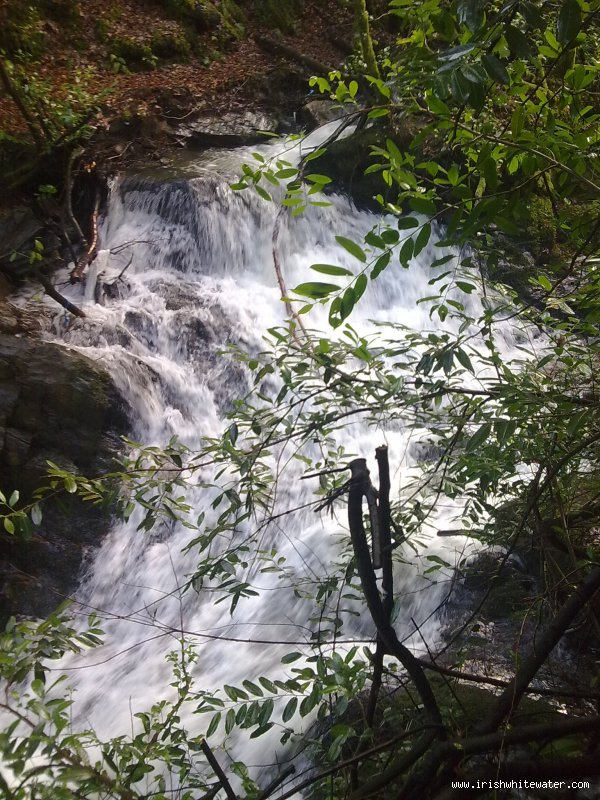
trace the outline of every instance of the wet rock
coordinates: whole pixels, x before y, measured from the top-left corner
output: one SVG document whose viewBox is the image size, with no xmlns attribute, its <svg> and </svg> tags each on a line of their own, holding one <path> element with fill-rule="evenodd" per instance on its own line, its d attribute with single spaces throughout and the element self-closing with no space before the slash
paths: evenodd
<svg viewBox="0 0 600 800">
<path fill-rule="evenodd" d="M 175 134 L 187 147 L 217 147 L 222 148 L 235 147 L 265 142 L 265 136 L 259 131 L 277 132 L 278 124 L 275 118 L 265 113 L 248 110 L 240 113 L 228 112 L 218 116 L 206 114 L 192 122 L 182 124 L 176 128 Z"/>
<path fill-rule="evenodd" d="M 19 274 L 29 269 L 28 255 L 34 245 L 34 240 L 42 233 L 43 225 L 28 206 L 20 205 L 0 213 L 0 267 L 8 274 Z"/>
<path fill-rule="evenodd" d="M 313 99 L 306 103 L 299 112 L 299 120 L 310 129 L 314 129 L 334 120 L 342 119 L 346 113 L 339 103 L 336 103 L 328 99 Z"/>
<path fill-rule="evenodd" d="M 346 138 L 336 140 L 328 145 L 326 152 L 314 161 L 316 171 L 333 179 L 330 189 L 350 196 L 358 208 L 380 211 L 380 207 L 374 197 L 385 188 L 379 172 L 365 174 L 365 170 L 375 162 L 370 152 L 373 146 L 381 146 L 386 139 L 379 128 L 371 127 L 360 131 Z"/>
<path fill-rule="evenodd" d="M 31 334 L 39 331 L 41 327 L 39 319 L 36 316 L 30 309 L 23 309 L 8 302 L 0 301 L 0 334 Z"/>
<path fill-rule="evenodd" d="M 459 569 L 463 591 L 479 599 L 488 594 L 482 609 L 483 618 L 489 620 L 509 619 L 514 612 L 521 611 L 529 606 L 535 589 L 535 580 L 527 571 L 524 562 L 514 554 L 504 563 L 505 554 L 501 551 L 488 550 L 480 553 L 468 559 Z"/>
<path fill-rule="evenodd" d="M 22 499 L 29 499 L 37 487 L 45 482 L 49 461 L 79 473 L 97 475 L 110 468 L 120 447 L 119 436 L 128 430 L 126 411 L 108 375 L 99 365 L 82 355 L 52 343 L 0 335 L 0 486 L 6 494 L 18 489 Z M 3 531 L 0 535 L 0 624 L 12 613 L 44 616 L 75 588 L 83 559 L 101 540 L 108 527 L 109 512 L 62 491 L 56 500 L 43 504 L 43 518 L 29 542 Z"/>
</svg>

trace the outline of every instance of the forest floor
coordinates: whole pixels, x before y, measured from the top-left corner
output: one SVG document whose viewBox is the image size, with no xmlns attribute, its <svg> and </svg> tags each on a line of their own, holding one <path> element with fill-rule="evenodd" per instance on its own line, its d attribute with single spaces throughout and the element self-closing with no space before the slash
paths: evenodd
<svg viewBox="0 0 600 800">
<path fill-rule="evenodd" d="M 176 24 L 159 7 L 140 0 L 122 0 L 108 5 L 102 0 L 88 0 L 80 5 L 80 16 L 75 26 L 66 27 L 51 21 L 44 22 L 44 53 L 37 63 L 31 65 L 31 70 L 51 87 L 50 95 L 58 97 L 102 97 L 101 109 L 90 124 L 101 126 L 118 116 L 152 114 L 154 95 L 166 90 L 178 95 L 182 117 L 199 110 L 218 113 L 252 104 L 255 79 L 270 75 L 281 63 L 281 57 L 267 53 L 256 43 L 255 35 L 275 35 L 289 46 L 335 68 L 343 57 L 339 44 L 340 40 L 352 41 L 351 17 L 333 0 L 306 0 L 292 33 L 282 34 L 249 15 L 241 37 L 216 48 L 215 32 L 199 33 L 194 55 L 183 63 L 160 61 L 155 68 L 137 72 L 121 70 L 111 55 L 111 44 L 121 35 L 143 43 L 156 33 L 176 33 Z M 23 120 L 11 99 L 0 92 L 0 132 L 15 135 L 23 130 Z M 103 24 L 105 29 L 110 25 L 110 36 L 98 36 Z"/>
</svg>

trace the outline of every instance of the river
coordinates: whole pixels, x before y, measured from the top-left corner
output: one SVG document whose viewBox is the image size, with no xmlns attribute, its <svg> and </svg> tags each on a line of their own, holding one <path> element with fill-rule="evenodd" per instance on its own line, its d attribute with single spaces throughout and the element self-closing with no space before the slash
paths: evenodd
<svg viewBox="0 0 600 800">
<path fill-rule="evenodd" d="M 249 371 L 224 349 L 235 344 L 254 354 L 264 349 L 263 334 L 268 328 L 282 324 L 286 313 L 273 266 L 272 236 L 277 208 L 250 191 L 233 191 L 229 185 L 237 164 L 251 153 L 242 151 L 233 154 L 209 153 L 186 165 L 186 177 L 129 176 L 113 180 L 107 212 L 100 225 L 100 251 L 83 288 L 68 288 L 69 297 L 84 308 L 87 319 L 70 322 L 59 312 L 52 326 L 53 337 L 104 363 L 131 410 L 134 441 L 164 447 L 174 436 L 196 452 L 208 436 L 219 436 L 234 400 L 243 396 L 250 387 Z M 136 714 L 170 692 L 171 668 L 164 656 L 176 647 L 181 630 L 197 646 L 198 659 L 192 668 L 197 686 L 209 690 L 263 677 L 286 679 L 292 667 L 281 663 L 282 656 L 299 649 L 306 652 L 320 607 L 305 589 L 317 576 L 332 574 L 347 537 L 342 503 L 333 517 L 306 508 L 267 525 L 258 543 L 285 558 L 286 575 L 261 571 L 262 565 L 250 557 L 245 576 L 259 594 L 241 601 L 231 616 L 228 603 L 214 604 L 212 591 L 182 591 L 198 561 L 196 552 L 183 550 L 195 533 L 179 523 L 160 522 L 149 533 L 137 530 L 143 511 L 136 510 L 128 522 L 116 521 L 84 573 L 74 606 L 81 614 L 97 609 L 107 635 L 105 646 L 62 662 L 75 691 L 74 719 L 105 737 L 130 732 Z M 336 234 L 359 241 L 378 222 L 376 215 L 358 210 L 344 197 L 330 196 L 330 207 L 309 208 L 303 216 L 287 217 L 277 241 L 287 287 L 312 279 L 309 267 L 312 263 L 338 264 L 356 271 L 357 261 L 335 243 Z M 406 271 L 397 262 L 369 286 L 350 322 L 360 334 L 373 329 L 373 320 L 398 321 L 416 330 L 440 330 L 442 323 L 418 299 L 430 293 L 431 261 L 439 255 L 430 244 Z M 439 636 L 440 618 L 434 613 L 448 591 L 444 573 L 427 580 L 415 564 L 399 564 L 396 579 L 404 597 L 397 631 L 417 650 L 423 636 L 433 647 Z M 373 475 L 375 446 L 388 443 L 391 457 L 393 492 L 397 497 L 415 464 L 410 434 L 397 423 L 388 428 L 355 421 L 334 435 L 347 451 L 368 458 Z M 257 740 L 238 733 L 230 746 L 235 757 L 257 768 L 275 763 L 280 732 L 277 726 Z M 299 480 L 303 464 L 292 460 L 280 478 L 273 514 L 313 500 L 314 483 Z M 460 539 L 435 539 L 435 526 L 453 527 L 453 507 L 441 510 L 428 536 L 428 552 L 452 560 Z M 347 615 L 342 638 L 369 642 L 374 631 L 365 610 L 355 605 L 359 616 Z M 188 488 L 187 499 L 196 512 L 209 509 L 216 490 L 195 485 Z M 322 306 L 306 317 L 307 323 L 332 335 Z M 191 728 L 201 733 L 211 716 L 188 717 Z M 256 147 L 266 159 L 284 146 L 280 143 Z M 298 144 L 289 144 L 285 157 L 292 162 L 298 158 Z M 209 467 L 195 476 L 197 482 L 211 483 Z M 507 351 L 515 345 L 509 329 L 504 334 Z M 275 715 L 281 713 L 284 699 L 276 702 Z M 468 296 L 474 312 L 480 300 Z M 419 562 L 410 549 L 406 560 Z"/>
</svg>

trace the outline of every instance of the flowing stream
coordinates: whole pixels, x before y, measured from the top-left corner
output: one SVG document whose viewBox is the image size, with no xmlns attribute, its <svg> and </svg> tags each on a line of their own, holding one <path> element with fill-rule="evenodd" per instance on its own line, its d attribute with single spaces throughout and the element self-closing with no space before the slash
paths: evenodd
<svg viewBox="0 0 600 800">
<path fill-rule="evenodd" d="M 114 183 L 100 234 L 100 252 L 83 289 L 72 288 L 70 297 L 85 308 L 86 318 L 66 326 L 62 312 L 55 317 L 54 336 L 105 364 L 133 412 L 133 439 L 148 445 L 165 445 L 174 435 L 191 448 L 200 449 L 204 437 L 218 435 L 234 399 L 243 396 L 250 384 L 246 369 L 222 351 L 231 343 L 256 352 L 264 347 L 261 338 L 267 328 L 280 324 L 286 316 L 272 262 L 272 233 L 277 208 L 250 191 L 236 192 L 229 187 L 232 162 L 245 156 L 213 153 L 188 166 L 198 175 L 192 179 L 121 178 Z M 290 672 L 280 658 L 309 638 L 314 602 L 295 593 L 289 584 L 251 564 L 248 573 L 261 594 L 241 602 L 231 617 L 227 603 L 213 606 L 210 595 L 180 589 L 198 561 L 193 552 L 181 552 L 194 533 L 179 524 L 160 524 L 150 533 L 136 531 L 141 511 L 125 523 L 117 520 L 88 567 L 77 596 L 83 611 L 96 608 L 105 619 L 106 646 L 63 663 L 76 690 L 76 713 L 83 724 L 93 726 L 102 737 L 130 731 L 133 715 L 167 694 L 172 675 L 164 654 L 177 647 L 177 630 L 189 632 L 200 654 L 193 670 L 199 687 L 214 688 L 264 676 L 281 678 Z M 330 208 L 310 208 L 304 216 L 287 219 L 279 238 L 279 251 L 288 288 L 317 277 L 308 270 L 311 263 L 341 264 L 355 270 L 358 263 L 334 242 L 337 234 L 359 241 L 377 220 L 372 214 L 357 211 L 347 199 L 333 196 Z M 335 519 L 308 509 L 282 518 L 266 529 L 260 545 L 278 548 L 296 582 L 329 571 L 345 532 L 343 505 Z M 399 321 L 419 331 L 437 326 L 417 299 L 431 293 L 429 263 L 440 254 L 427 248 L 408 270 L 392 265 L 370 286 L 352 318 L 352 326 L 362 334 L 374 319 Z M 397 495 L 413 462 L 408 434 L 400 429 L 378 429 L 355 422 L 336 435 L 349 451 L 366 457 L 375 476 L 374 447 L 385 442 L 390 446 L 393 490 Z M 404 600 L 399 630 L 405 637 L 414 632 L 411 617 L 429 642 L 435 641 L 439 624 L 433 612 L 448 590 L 444 582 L 427 581 L 405 566 L 399 576 Z M 299 482 L 300 465 L 278 486 L 277 511 L 303 504 L 313 498 L 311 481 Z M 239 744 L 234 756 L 253 765 L 272 764 L 279 734 L 274 729 L 267 737 Z M 354 620 L 344 634 L 370 639 L 373 630 L 365 615 Z M 211 505 L 209 490 L 195 488 L 187 498 L 199 510 Z M 327 330 L 325 309 L 309 316 L 309 325 Z M 438 525 L 452 527 L 452 509 L 440 510 Z M 430 552 L 441 553 L 443 540 L 431 538 Z M 443 539 L 446 555 L 458 542 Z M 506 350 L 513 347 L 512 333 L 506 330 Z M 281 144 L 261 147 L 266 157 Z M 292 162 L 298 155 L 292 151 L 285 156 Z M 203 716 L 191 725 L 208 724 Z M 112 283 L 109 295 L 100 288 Z M 419 647 L 418 635 L 408 641 Z"/>
</svg>

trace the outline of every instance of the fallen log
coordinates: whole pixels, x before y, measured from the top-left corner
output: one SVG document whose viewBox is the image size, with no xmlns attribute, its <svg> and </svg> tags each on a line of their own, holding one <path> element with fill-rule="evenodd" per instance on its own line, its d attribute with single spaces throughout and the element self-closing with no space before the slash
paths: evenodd
<svg viewBox="0 0 600 800">
<path fill-rule="evenodd" d="M 332 71 L 332 67 L 314 58 L 299 51 L 283 42 L 264 35 L 256 34 L 254 38 L 256 42 L 262 49 L 271 54 L 282 55 L 290 60 L 294 61 L 308 67 L 316 72 L 320 74 L 328 74 Z"/>
</svg>

